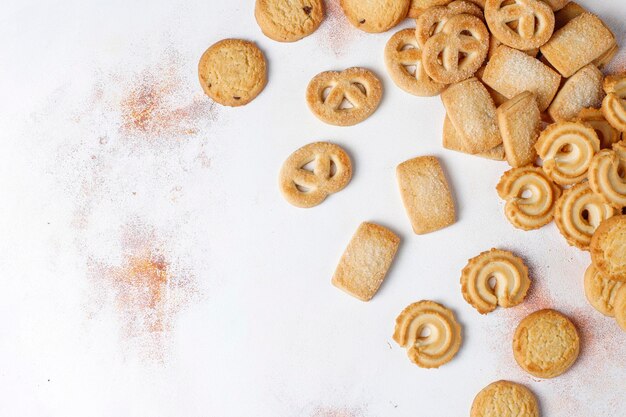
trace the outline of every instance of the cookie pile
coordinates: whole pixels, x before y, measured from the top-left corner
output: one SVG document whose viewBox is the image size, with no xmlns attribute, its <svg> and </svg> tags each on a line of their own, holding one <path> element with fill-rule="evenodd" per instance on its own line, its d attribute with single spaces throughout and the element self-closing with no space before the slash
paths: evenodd
<svg viewBox="0 0 626 417">
<path fill-rule="evenodd" d="M 386 32 L 408 17 L 415 20 L 415 28 L 403 29 L 392 35 L 385 47 L 384 60 L 389 76 L 399 88 L 415 96 L 440 96 L 447 115 L 443 121 L 442 144 L 446 149 L 508 163 L 511 168 L 502 175 L 495 191 L 505 202 L 504 215 L 516 229 L 537 230 L 554 220 L 568 244 L 591 253 L 592 263 L 585 274 L 585 292 L 591 305 L 626 329 L 626 216 L 621 214 L 626 206 L 626 74 L 604 77 L 601 70 L 619 50 L 613 33 L 598 16 L 567 0 L 339 0 L 349 23 L 366 32 Z M 238 106 L 251 102 L 266 86 L 267 68 L 263 53 L 251 42 L 228 38 L 213 45 L 204 53 L 199 64 L 199 79 L 206 94 L 221 105 Z M 533 376 L 550 379 L 562 374 L 576 361 L 580 348 L 579 334 L 571 319 L 552 309 L 534 312 L 520 322 L 513 339 L 513 355 L 520 367 Z M 312 208 L 348 185 L 353 174 L 349 155 L 337 145 L 316 141 L 297 150 L 285 161 L 278 179 L 283 196 L 292 206 Z M 323 122 L 338 126 L 352 126 L 374 114 L 384 93 L 380 79 L 366 68 L 348 68 L 342 71 L 326 71 L 314 76 L 306 88 L 306 101 L 311 112 Z M 522 258 L 506 250 L 492 249 L 470 259 L 461 273 L 461 294 L 481 315 L 522 304 L 533 281 Z M 436 368 L 452 360 L 461 346 L 462 329 L 451 309 L 426 299 L 409 305 L 398 316 L 393 337 L 418 367 Z M 439 159 L 422 155 L 399 164 L 396 173 L 400 194 L 415 234 L 431 233 L 456 222 L 454 199 Z M 401 244 L 398 235 L 378 224 L 361 223 L 342 255 L 331 281 L 335 286 L 362 301 L 370 301 L 378 291 Z M 324 18 L 323 0 L 256 0 L 255 17 L 265 36 L 280 42 L 294 42 L 315 32 Z M 496 381 L 476 395 L 470 416 L 539 416 L 536 398 L 527 388 L 509 381 Z"/>
</svg>

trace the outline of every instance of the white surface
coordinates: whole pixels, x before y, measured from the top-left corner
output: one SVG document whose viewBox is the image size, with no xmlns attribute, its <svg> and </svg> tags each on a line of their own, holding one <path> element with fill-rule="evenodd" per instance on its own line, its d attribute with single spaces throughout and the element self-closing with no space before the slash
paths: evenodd
<svg viewBox="0 0 626 417">
<path fill-rule="evenodd" d="M 0 293 L 0 416 L 334 416 L 467 416 L 474 395 L 487 384 L 502 377 L 527 384 L 538 394 L 544 417 L 626 416 L 626 335 L 585 303 L 581 276 L 589 261 L 588 255 L 568 246 L 552 224 L 536 232 L 521 232 L 508 225 L 494 187 L 507 165 L 446 151 L 439 145 L 444 112 L 438 98 L 414 98 L 395 87 L 385 72 L 381 53 L 389 34 L 365 35 L 347 26 L 331 3 L 330 17 L 315 35 L 293 44 L 279 44 L 264 37 L 253 19 L 253 1 L 195 1 L 5 2 L 1 19 L 0 114 L 0 262 L 3 283 Z M 124 334 L 125 312 L 97 265 L 118 269 L 130 250 L 120 241 L 128 230 L 156 236 L 174 274 L 188 278 L 190 290 L 169 289 L 165 304 L 182 303 L 162 334 Z M 212 116 L 196 80 L 196 62 L 206 47 L 225 36 L 255 40 L 266 54 L 270 68 L 268 87 L 251 105 L 236 109 L 214 107 Z M 509 344 L 518 320 L 532 310 L 551 306 L 573 315 L 585 335 L 582 356 L 569 373 L 549 381 L 535 380 L 518 369 Z M 284 159 L 296 148 L 315 140 L 330 140 L 346 148 L 354 160 L 355 174 L 350 186 L 314 209 L 297 209 L 284 202 L 277 189 L 277 172 Z M 494 246 L 516 251 L 530 264 L 535 291 L 523 307 L 481 316 L 463 301 L 457 280 L 467 259 Z M 306 84 L 319 71 L 365 65 L 381 76 L 385 88 L 383 102 L 373 117 L 353 128 L 325 126 L 308 111 L 303 98 Z M 396 188 L 394 167 L 405 159 L 430 153 L 441 157 L 454 189 L 460 220 L 453 226 L 428 236 L 413 236 Z M 408 303 L 431 298 L 453 308 L 464 327 L 464 342 L 458 357 L 437 371 L 415 367 L 391 339 L 395 317 Z M 359 302 L 329 285 L 338 258 L 359 223 L 367 219 L 388 226 L 403 237 L 399 255 L 381 290 L 371 303 Z M 121 104 L 131 90 L 146 79 L 171 84 L 174 108 L 197 102 L 201 115 L 188 121 L 198 132 L 124 135 Z M 583 2 L 606 19 L 624 44 L 626 9 L 621 2 Z"/>
</svg>

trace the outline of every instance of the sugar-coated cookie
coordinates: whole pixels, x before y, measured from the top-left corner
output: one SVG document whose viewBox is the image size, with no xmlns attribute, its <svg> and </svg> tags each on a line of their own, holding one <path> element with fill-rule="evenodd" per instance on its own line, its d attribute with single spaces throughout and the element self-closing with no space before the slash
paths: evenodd
<svg viewBox="0 0 626 417">
<path fill-rule="evenodd" d="M 541 127 L 541 116 L 536 98 L 533 93 L 526 91 L 509 100 L 498 108 L 496 113 L 507 161 L 511 167 L 519 167 L 531 164 L 536 160 L 537 154 L 534 146 L 538 138 Z"/>
<path fill-rule="evenodd" d="M 615 300 L 619 290 L 624 286 L 623 282 L 611 280 L 604 277 L 592 264 L 587 269 L 584 276 L 584 288 L 586 297 L 592 307 L 604 315 L 610 317 L 615 317 L 614 309 Z"/>
<path fill-rule="evenodd" d="M 346 16 L 351 24 L 355 27 L 366 32 L 375 33 L 384 32 L 394 27 L 407 16 L 411 0 L 340 0 L 340 4 Z"/>
<path fill-rule="evenodd" d="M 407 354 L 413 363 L 423 368 L 438 368 L 453 359 L 460 347 L 462 339 L 461 328 L 452 311 L 441 305 L 432 301 L 420 301 L 410 305 L 403 310 L 397 318 L 393 338 L 400 346 L 407 349 Z M 424 331 L 428 331 L 428 336 L 422 336 Z"/>
<path fill-rule="evenodd" d="M 540 47 L 549 40 L 554 30 L 555 22 L 554 12 L 551 7 L 541 0 L 485 0 L 485 19 L 493 36 L 507 46 L 521 50 L 527 50 Z"/>
<path fill-rule="evenodd" d="M 409 10 L 409 11 L 406 17 L 416 19 L 427 9 L 436 6 L 444 6 L 453 0 L 411 0 Z"/>
<path fill-rule="evenodd" d="M 555 31 L 563 27 L 570 21 L 576 17 L 588 11 L 587 10 L 574 1 L 570 1 L 561 9 L 555 12 Z"/>
<path fill-rule="evenodd" d="M 588 176 L 591 189 L 605 202 L 619 209 L 626 206 L 626 178 L 624 175 L 626 168 L 626 142 L 622 141 L 614 144 L 613 149 L 605 149 L 596 154 L 593 159 L 589 168 Z"/>
<path fill-rule="evenodd" d="M 586 123 L 592 127 L 596 132 L 600 141 L 600 145 L 601 149 L 612 148 L 613 144 L 620 141 L 621 137 L 620 132 L 616 129 L 605 119 L 601 109 L 588 108 L 581 110 L 575 120 Z"/>
<path fill-rule="evenodd" d="M 471 407 L 470 417 L 539 417 L 539 410 L 537 400 L 534 394 L 527 388 L 522 385 L 513 382 L 501 380 L 490 384 L 479 392 L 476 396 Z"/>
<path fill-rule="evenodd" d="M 590 251 L 593 264 L 600 272 L 603 276 L 609 279 L 621 281 L 626 281 L 626 215 L 622 215 L 612 217 L 602 222 L 593 235 L 590 246 Z"/>
<path fill-rule="evenodd" d="M 547 309 L 532 313 L 521 321 L 515 332 L 513 342 L 513 349 L 515 360 L 522 369 L 534 376 L 540 378 L 553 378 L 562 374 L 570 368 L 576 360 L 579 354 L 580 348 L 579 334 L 574 324 L 564 315 L 554 310 Z"/>
<path fill-rule="evenodd" d="M 443 147 L 447 149 L 472 155 L 467 146 L 465 137 L 458 133 L 447 115 L 446 115 L 443 126 L 442 143 Z M 475 156 L 498 161 L 505 161 L 504 145 L 500 144 L 495 147 L 487 151 L 475 154 L 473 155 Z"/>
<path fill-rule="evenodd" d="M 583 109 L 590 108 L 599 108 L 602 104 L 605 94 L 603 88 L 603 74 L 595 65 L 589 64 L 581 69 L 568 79 L 565 82 L 548 108 L 548 112 L 554 121 L 562 121 L 574 119 Z"/>
<path fill-rule="evenodd" d="M 236 107 L 244 105 L 256 98 L 265 87 L 267 80 L 267 67 L 264 55 L 254 43 L 248 41 L 236 39 L 225 39 L 214 44 L 204 52 L 199 62 L 198 69 L 199 80 L 204 91 L 210 98 L 223 105 Z"/>
<path fill-rule="evenodd" d="M 301 39 L 313 33 L 320 25 L 324 17 L 324 4 L 323 0 L 256 0 L 255 9 L 255 18 L 261 29 L 265 35 L 274 40 L 281 42 L 293 42 Z"/>
<path fill-rule="evenodd" d="M 435 34 L 441 32 L 449 18 L 456 15 L 463 14 L 470 14 L 480 18 L 483 16 L 482 10 L 476 5 L 468 1 L 461 0 L 457 0 L 450 3 L 446 6 L 431 7 L 423 11 L 416 20 L 416 28 L 414 34 L 419 45 L 424 47 L 429 38 Z"/>
</svg>

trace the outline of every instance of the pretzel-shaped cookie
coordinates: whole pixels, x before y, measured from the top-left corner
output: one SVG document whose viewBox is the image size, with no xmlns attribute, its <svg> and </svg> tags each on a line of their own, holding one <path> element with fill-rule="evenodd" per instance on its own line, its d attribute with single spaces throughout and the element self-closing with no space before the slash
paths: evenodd
<svg viewBox="0 0 626 417">
<path fill-rule="evenodd" d="M 556 202 L 561 194 L 561 189 L 555 185 L 542 169 L 538 167 L 527 166 L 512 169 L 504 173 L 496 188 L 500 198 L 506 200 L 505 209 L 505 214 L 510 223 L 515 227 L 524 230 L 531 230 L 539 228 L 552 221 Z M 524 197 L 525 192 L 530 192 L 530 196 Z"/>
<path fill-rule="evenodd" d="M 605 202 L 619 208 L 626 206 L 626 142 L 622 141 L 614 145 L 612 150 L 608 149 L 604 149 L 594 156 L 590 166 L 588 176 L 591 189 Z"/>
<path fill-rule="evenodd" d="M 410 359 L 417 365 L 423 368 L 437 368 L 451 360 L 459 350 L 461 342 L 461 329 L 452 312 L 443 306 L 432 301 L 421 301 L 412 304 L 405 308 L 397 318 L 393 339 L 402 347 L 407 348 L 407 353 Z M 429 335 L 421 336 L 424 330 L 429 331 Z"/>
<path fill-rule="evenodd" d="M 592 127 L 580 122 L 560 122 L 551 125 L 542 132 L 535 146 L 539 155 L 543 160 L 543 170 L 559 185 L 573 185 L 585 179 L 590 164 L 593 157 L 599 150 L 600 143 L 597 135 Z"/>
<path fill-rule="evenodd" d="M 477 17 L 482 18 L 483 14 L 479 6 L 467 1 L 457 0 L 445 6 L 430 7 L 423 12 L 416 20 L 415 36 L 419 45 L 424 47 L 429 38 L 435 34 L 441 32 L 446 22 L 453 16 L 461 14 L 469 14 Z"/>
<path fill-rule="evenodd" d="M 556 205 L 555 216 L 555 221 L 558 228 L 569 244 L 583 250 L 588 250 L 593 234 L 601 222 L 615 215 L 616 211 L 614 207 L 603 202 L 591 189 L 586 181 L 575 185 L 569 189 L 565 190 Z"/>
<path fill-rule="evenodd" d="M 327 123 L 339 126 L 351 126 L 364 120 L 372 114 L 377 108 L 382 96 L 382 85 L 378 78 L 370 71 L 366 69 L 353 67 L 340 72 L 336 71 L 323 72 L 315 76 L 310 82 L 307 88 L 306 98 L 310 109 L 318 118 Z M 346 100 L 350 103 L 352 107 L 343 107 Z"/>
<path fill-rule="evenodd" d="M 422 60 L 425 70 L 432 79 L 438 82 L 449 84 L 459 82 L 471 77 L 482 65 L 487 55 L 489 47 L 489 33 L 483 22 L 477 17 L 465 14 L 461 14 L 450 17 L 440 32 L 429 38 L 424 47 Z"/>
<path fill-rule="evenodd" d="M 602 103 L 602 111 L 607 121 L 616 129 L 622 132 L 626 133 L 626 74 L 611 76 L 606 77 L 604 84 L 604 89 L 607 94 Z"/>
<path fill-rule="evenodd" d="M 530 281 L 528 277 L 528 269 L 521 258 L 516 256 L 510 252 L 493 248 L 489 251 L 483 252 L 469 261 L 462 271 L 461 279 L 462 293 L 466 301 L 482 314 L 486 314 L 495 310 L 498 305 L 507 308 L 516 306 L 524 300 L 530 285 Z M 495 285 L 491 286 L 490 281 L 494 277 Z"/>
<path fill-rule="evenodd" d="M 327 142 L 317 142 L 306 145 L 292 153 L 282 166 L 279 178 L 280 189 L 285 199 L 294 206 L 305 208 L 309 208 L 317 205 L 324 201 L 329 194 L 335 193 L 345 188 L 350 181 L 352 174 L 352 166 L 350 158 L 344 150 L 338 146 Z M 303 168 L 313 161 L 315 165 L 311 171 Z"/>
<path fill-rule="evenodd" d="M 387 69 L 394 83 L 407 92 L 417 96 L 434 96 L 439 94 L 446 88 L 445 84 L 438 83 L 432 80 L 425 71 L 422 64 L 422 51 L 415 37 L 415 33 L 413 29 L 404 29 L 394 34 L 387 43 L 385 50 L 385 61 Z M 410 66 L 414 68 L 414 73 L 409 70 Z"/>
<path fill-rule="evenodd" d="M 550 39 L 554 30 L 555 22 L 554 12 L 547 4 L 539 0 L 487 0 L 485 6 L 485 18 L 493 36 L 505 45 L 522 50 L 527 50 L 540 47 Z"/>
</svg>

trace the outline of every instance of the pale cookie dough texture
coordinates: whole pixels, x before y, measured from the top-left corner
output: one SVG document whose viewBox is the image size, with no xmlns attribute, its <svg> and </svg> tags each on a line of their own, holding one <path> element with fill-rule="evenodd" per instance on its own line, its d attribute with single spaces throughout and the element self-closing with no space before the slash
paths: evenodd
<svg viewBox="0 0 626 417">
<path fill-rule="evenodd" d="M 264 55 L 254 43 L 248 41 L 236 39 L 226 39 L 216 43 L 207 49 L 201 57 L 198 67 L 199 80 L 204 91 L 210 98 L 220 104 L 233 107 L 245 105 L 257 97 L 264 88 L 267 81 L 267 67 Z"/>
<path fill-rule="evenodd" d="M 533 163 L 537 157 L 535 146 L 541 127 L 541 116 L 535 95 L 530 92 L 523 92 L 500 106 L 497 110 L 497 118 L 503 142 L 506 159 L 510 166 L 515 167 L 520 167 Z"/>
<path fill-rule="evenodd" d="M 593 264 L 600 272 L 606 278 L 619 281 L 626 281 L 626 214 L 619 216 L 615 216 L 603 222 L 596 230 L 591 241 L 590 250 Z"/>
<path fill-rule="evenodd" d="M 357 28 L 366 32 L 375 33 L 384 32 L 394 27 L 407 16 L 410 6 L 411 0 L 340 0 L 340 4 L 346 16 L 351 24 Z"/>
<path fill-rule="evenodd" d="M 455 208 L 450 188 L 440 164 L 436 157 L 428 156 L 423 156 L 406 161 L 397 166 L 396 172 L 401 195 L 406 210 L 411 222 L 413 230 L 416 234 L 426 234 L 446 227 L 454 223 L 456 219 Z"/>
<path fill-rule="evenodd" d="M 574 324 L 564 315 L 554 310 L 547 309 L 538 311 L 529 315 L 521 321 L 516 330 L 513 341 L 513 349 L 515 360 L 522 369 L 534 376 L 540 378 L 554 378 L 566 372 L 577 359 L 580 349 L 579 334 Z"/>
<path fill-rule="evenodd" d="M 471 408 L 470 417 L 539 417 L 539 410 L 537 400 L 534 394 L 527 388 L 519 384 L 513 382 L 501 380 L 493 383 L 487 386 L 476 395 Z"/>
<path fill-rule="evenodd" d="M 566 81 L 559 91 L 548 109 L 548 114 L 556 121 L 573 120 L 583 109 L 590 108 L 600 108 L 605 95 L 603 88 L 603 74 L 595 65 L 589 64 L 581 69 Z"/>
<path fill-rule="evenodd" d="M 376 294 L 384 279 L 392 263 L 400 243 L 400 238 L 389 230 L 377 224 L 364 222 L 360 225 L 344 252 L 337 267 L 332 279 L 332 284 L 351 295 L 363 301 L 368 301 Z"/>
<path fill-rule="evenodd" d="M 584 276 L 584 288 L 586 297 L 591 306 L 595 308 L 599 312 L 606 316 L 611 317 L 615 317 L 614 307 L 617 294 L 624 285 L 623 282 L 611 280 L 604 277 L 592 264 L 587 269 Z"/>
<path fill-rule="evenodd" d="M 293 42 L 301 39 L 313 33 L 320 25 L 324 17 L 324 4 L 323 0 L 256 0 L 255 11 L 255 17 L 261 29 L 265 35 L 274 40 L 281 42 Z"/>
</svg>

